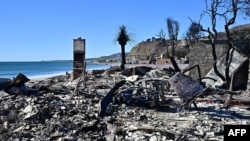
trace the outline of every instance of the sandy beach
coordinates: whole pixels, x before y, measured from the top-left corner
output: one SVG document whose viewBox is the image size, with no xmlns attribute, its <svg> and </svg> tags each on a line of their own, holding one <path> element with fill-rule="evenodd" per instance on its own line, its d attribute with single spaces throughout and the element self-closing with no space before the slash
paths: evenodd
<svg viewBox="0 0 250 141">
<path fill-rule="evenodd" d="M 80 83 L 77 92 L 73 93 L 79 80 L 72 80 L 68 75 L 63 75 L 46 78 L 32 79 L 24 84 L 29 90 L 39 90 L 39 95 L 12 95 L 0 90 L 0 140 L 68 140 L 72 141 L 85 140 L 138 140 L 223 140 L 224 124 L 250 125 L 250 116 L 249 105 L 243 103 L 239 104 L 234 103 L 229 110 L 223 109 L 223 101 L 227 97 L 217 95 L 204 98 L 197 98 L 198 111 L 193 106 L 181 111 L 179 107 L 175 105 L 166 105 L 158 107 L 150 105 L 151 106 L 126 101 L 121 103 L 111 102 L 109 108 L 113 106 L 112 111 L 106 111 L 111 115 L 100 116 L 100 112 L 102 108 L 102 101 L 104 98 L 117 83 L 131 77 L 123 75 L 119 70 L 106 69 L 104 70 L 94 70 L 88 71 L 86 76 L 85 87 Z M 245 99 L 243 93 L 234 97 L 235 100 L 244 101 Z M 179 98 L 176 95 L 166 95 L 166 97 L 172 97 Z"/>
</svg>

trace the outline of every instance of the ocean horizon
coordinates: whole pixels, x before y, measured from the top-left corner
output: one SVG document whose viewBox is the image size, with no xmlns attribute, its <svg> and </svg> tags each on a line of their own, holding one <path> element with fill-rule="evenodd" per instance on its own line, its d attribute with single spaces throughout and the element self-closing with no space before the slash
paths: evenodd
<svg viewBox="0 0 250 141">
<path fill-rule="evenodd" d="M 15 77 L 20 73 L 24 74 L 26 76 L 31 79 L 38 78 L 50 77 L 60 75 L 66 74 L 66 72 L 71 73 L 73 70 L 73 61 L 67 60 L 57 60 L 55 61 L 12 61 L 0 62 L 0 78 L 11 78 Z M 111 64 L 91 64 L 87 63 L 86 68 L 87 70 L 104 69 L 108 68 L 112 66 Z"/>
</svg>

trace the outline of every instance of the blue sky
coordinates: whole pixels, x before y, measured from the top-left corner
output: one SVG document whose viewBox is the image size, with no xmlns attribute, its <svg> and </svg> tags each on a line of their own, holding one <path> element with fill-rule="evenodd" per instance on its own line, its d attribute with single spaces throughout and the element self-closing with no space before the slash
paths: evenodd
<svg viewBox="0 0 250 141">
<path fill-rule="evenodd" d="M 109 55 L 120 52 L 120 44 L 113 42 L 119 26 L 125 25 L 133 35 L 134 42 L 126 46 L 126 52 L 130 51 L 133 46 L 142 41 L 155 36 L 162 28 L 166 33 L 166 18 L 171 17 L 180 23 L 180 29 L 179 33 L 180 37 L 185 33 L 190 23 L 188 16 L 197 21 L 200 17 L 200 13 L 205 9 L 205 4 L 203 0 L 1 0 L 0 3 L 0 61 L 29 61 L 52 60 L 71 60 L 73 57 L 73 39 L 81 37 L 86 39 L 86 57 L 89 58 Z M 240 17 L 236 20 L 236 24 L 242 24 L 249 23 L 249 21 Z M 205 17 L 201 22 L 205 28 L 209 25 L 209 20 Z M 223 28 L 223 24 L 217 27 L 220 32 Z"/>
</svg>

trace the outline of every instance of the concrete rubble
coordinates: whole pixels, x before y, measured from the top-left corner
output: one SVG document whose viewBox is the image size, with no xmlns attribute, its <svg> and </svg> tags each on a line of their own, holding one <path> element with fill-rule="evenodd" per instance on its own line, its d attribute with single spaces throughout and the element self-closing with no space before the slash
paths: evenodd
<svg viewBox="0 0 250 141">
<path fill-rule="evenodd" d="M 152 88 L 147 86 L 148 84 L 141 81 L 142 87 L 148 87 L 147 91 L 142 91 L 138 97 L 130 98 L 131 102 L 124 99 L 117 102 L 111 97 L 110 101 L 107 105 L 106 114 L 102 115 L 102 102 L 107 95 L 120 81 L 134 80 L 129 84 L 117 86 L 116 97 L 123 92 L 124 89 L 133 84 L 141 80 L 155 78 L 152 84 L 160 82 L 158 79 L 167 79 L 170 77 L 163 77 L 169 72 L 149 69 L 147 73 L 144 69 L 137 69 L 129 75 L 124 75 L 118 70 L 110 68 L 106 70 L 88 71 L 86 78 L 86 88 L 80 85 L 77 93 L 73 93 L 77 84 L 77 80 L 72 81 L 68 76 L 64 75 L 44 79 L 30 80 L 24 83 L 27 89 L 40 93 L 24 94 L 10 94 L 3 90 L 0 91 L 0 140 L 4 140 L 8 141 L 15 140 L 31 140 L 38 141 L 36 140 L 81 141 L 103 140 L 112 141 L 128 140 L 145 141 L 143 140 L 156 141 L 167 140 L 171 141 L 180 140 L 195 140 L 199 141 L 206 140 L 223 140 L 223 136 L 224 132 L 223 125 L 228 124 L 239 124 L 250 125 L 250 108 L 249 104 L 235 105 L 234 103 L 228 111 L 222 108 L 225 95 L 208 95 L 205 99 L 213 99 L 213 101 L 205 100 L 202 101 L 202 98 L 197 98 L 196 102 L 198 109 L 197 111 L 192 104 L 187 108 L 181 108 L 178 104 L 179 97 L 175 92 L 173 88 L 169 88 L 168 91 L 157 92 L 164 96 L 165 100 L 163 105 L 147 103 L 150 98 L 144 100 L 146 103 L 138 103 L 137 99 L 142 97 L 144 92 L 153 92 Z M 234 100 L 250 100 L 249 95 L 249 90 L 233 96 Z M 166 82 L 161 85 L 166 86 Z M 133 75 L 137 77 L 130 77 Z"/>
</svg>

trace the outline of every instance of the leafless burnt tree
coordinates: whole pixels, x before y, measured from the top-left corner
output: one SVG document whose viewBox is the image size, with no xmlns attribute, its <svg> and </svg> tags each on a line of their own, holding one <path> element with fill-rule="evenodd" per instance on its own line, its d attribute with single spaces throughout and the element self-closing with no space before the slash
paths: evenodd
<svg viewBox="0 0 250 141">
<path fill-rule="evenodd" d="M 161 39 L 165 39 L 166 35 L 163 29 L 161 29 L 157 34 L 156 36 Z"/>
<path fill-rule="evenodd" d="M 205 0 L 206 6 L 206 10 L 201 14 L 203 15 L 207 15 L 210 17 L 211 21 L 211 30 L 209 27 L 206 29 L 202 28 L 202 32 L 203 31 L 208 33 L 208 39 L 212 47 L 212 54 L 214 62 L 213 63 L 213 67 L 214 71 L 218 76 L 226 85 L 227 89 L 229 89 L 229 86 L 231 82 L 231 79 L 229 75 L 229 67 L 232 59 L 231 58 L 232 55 L 230 51 L 233 47 L 234 41 L 230 33 L 229 27 L 234 24 L 239 12 L 242 12 L 247 15 L 247 13 L 249 6 L 250 5 L 249 0 Z M 224 27 L 226 34 L 227 41 L 228 47 L 226 53 L 225 72 L 225 76 L 220 72 L 218 70 L 216 65 L 217 63 L 216 45 L 216 41 L 218 36 L 217 27 L 217 19 L 220 18 L 224 19 L 225 24 Z"/>
<path fill-rule="evenodd" d="M 190 45 L 193 47 L 199 40 L 203 35 L 202 28 L 202 24 L 201 26 L 200 22 L 193 21 L 191 18 L 189 18 L 191 22 L 191 23 L 187 31 L 184 36 L 185 39 L 189 44 Z"/>
<path fill-rule="evenodd" d="M 172 57 L 174 57 L 175 53 L 176 44 L 174 43 L 176 43 L 178 39 L 179 29 L 179 22 L 175 20 L 174 20 L 171 18 L 167 18 L 166 23 L 167 21 L 167 27 L 169 39 L 171 41 L 172 45 Z"/>
</svg>

